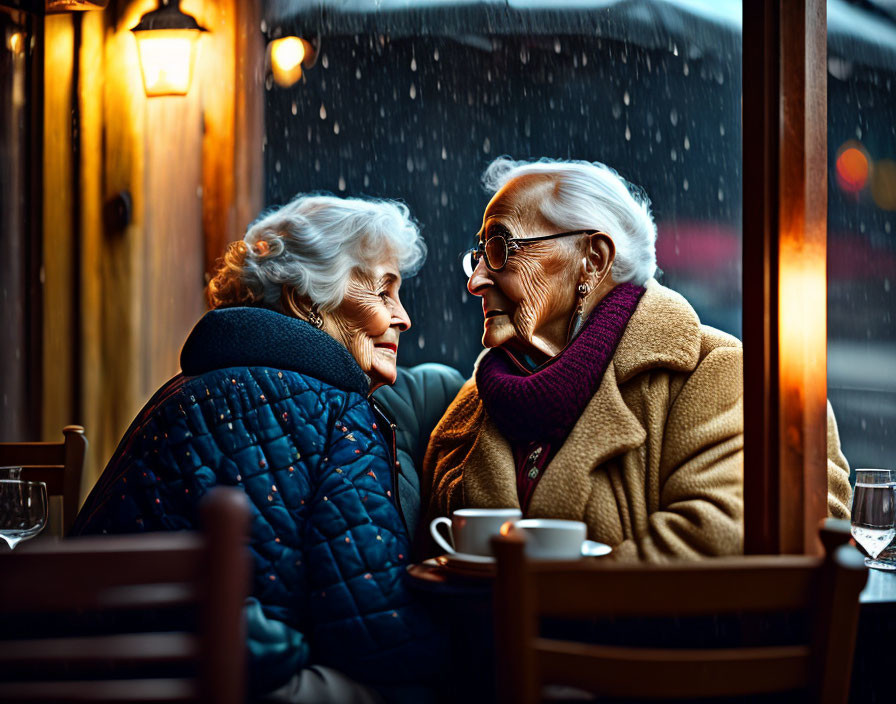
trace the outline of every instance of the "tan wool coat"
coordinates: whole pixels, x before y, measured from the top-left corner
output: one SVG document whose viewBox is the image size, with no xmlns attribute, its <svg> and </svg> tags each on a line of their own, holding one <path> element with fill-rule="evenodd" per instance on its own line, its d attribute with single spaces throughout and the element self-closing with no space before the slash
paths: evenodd
<svg viewBox="0 0 896 704">
<path fill-rule="evenodd" d="M 650 279 L 597 390 L 568 437 L 546 469 L 531 498 L 528 516 L 583 520 L 588 526 L 588 538 L 611 545 L 616 560 L 660 561 L 742 553 L 743 547 L 743 406 L 742 345 L 736 338 L 701 324 L 694 309 L 680 295 Z M 519 507 L 512 449 L 486 413 L 473 377 L 466 383 L 433 432 L 423 467 L 424 506 L 428 506 L 428 520 L 463 507 Z M 839 517 L 847 515 L 849 497 L 848 466 L 840 450 L 834 418 L 829 412 L 829 513 Z"/>
</svg>

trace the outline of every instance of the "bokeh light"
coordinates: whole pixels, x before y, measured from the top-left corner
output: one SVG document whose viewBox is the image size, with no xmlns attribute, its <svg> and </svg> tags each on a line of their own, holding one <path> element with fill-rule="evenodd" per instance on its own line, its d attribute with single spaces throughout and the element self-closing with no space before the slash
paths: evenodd
<svg viewBox="0 0 896 704">
<path fill-rule="evenodd" d="M 861 191 L 867 184 L 870 171 L 870 161 L 864 147 L 858 142 L 852 140 L 841 146 L 836 159 L 836 173 L 837 181 L 841 189 L 853 193 Z"/>
<path fill-rule="evenodd" d="M 896 211 L 896 161 L 889 159 L 884 159 L 875 163 L 872 176 L 871 191 L 874 202 L 880 208 L 885 210 Z"/>
<path fill-rule="evenodd" d="M 14 32 L 9 35 L 7 42 L 8 48 L 13 54 L 17 54 L 22 51 L 24 44 L 23 34 L 19 32 Z"/>
<path fill-rule="evenodd" d="M 301 65 L 306 53 L 305 43 L 299 37 L 289 36 L 272 41 L 270 45 L 272 75 L 278 85 L 286 87 L 293 85 L 301 77 L 302 71 Z"/>
</svg>

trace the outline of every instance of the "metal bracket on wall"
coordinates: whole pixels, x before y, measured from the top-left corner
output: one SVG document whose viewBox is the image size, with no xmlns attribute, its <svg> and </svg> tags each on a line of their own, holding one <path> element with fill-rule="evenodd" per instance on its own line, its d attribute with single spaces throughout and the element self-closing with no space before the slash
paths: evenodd
<svg viewBox="0 0 896 704">
<path fill-rule="evenodd" d="M 126 227 L 132 222 L 133 212 L 133 203 L 131 193 L 127 190 L 123 190 L 106 201 L 103 207 L 103 217 L 106 233 L 110 235 L 123 233 Z"/>
</svg>

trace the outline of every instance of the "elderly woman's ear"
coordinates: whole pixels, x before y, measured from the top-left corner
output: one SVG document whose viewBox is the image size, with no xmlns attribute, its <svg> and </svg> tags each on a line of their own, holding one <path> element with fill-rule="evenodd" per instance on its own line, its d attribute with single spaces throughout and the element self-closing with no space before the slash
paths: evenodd
<svg viewBox="0 0 896 704">
<path fill-rule="evenodd" d="M 615 244 L 610 236 L 602 232 L 598 232 L 585 239 L 586 250 L 581 262 L 580 282 L 599 293 L 600 297 L 615 286 L 611 274 L 612 267 L 615 260 L 616 253 Z"/>
</svg>

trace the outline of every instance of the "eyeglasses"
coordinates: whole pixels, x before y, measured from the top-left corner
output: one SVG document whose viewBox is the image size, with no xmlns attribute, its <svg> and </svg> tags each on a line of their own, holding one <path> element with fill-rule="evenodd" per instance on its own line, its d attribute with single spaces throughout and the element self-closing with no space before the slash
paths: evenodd
<svg viewBox="0 0 896 704">
<path fill-rule="evenodd" d="M 496 234 L 484 242 L 480 241 L 478 247 L 467 251 L 461 255 L 464 272 L 469 279 L 478 263 L 479 259 L 484 256 L 486 265 L 489 270 L 496 272 L 503 270 L 511 253 L 515 253 L 522 247 L 528 244 L 577 235 L 590 235 L 598 233 L 598 230 L 579 230 L 538 237 L 528 238 L 521 238 L 509 237 L 502 234 Z"/>
</svg>

